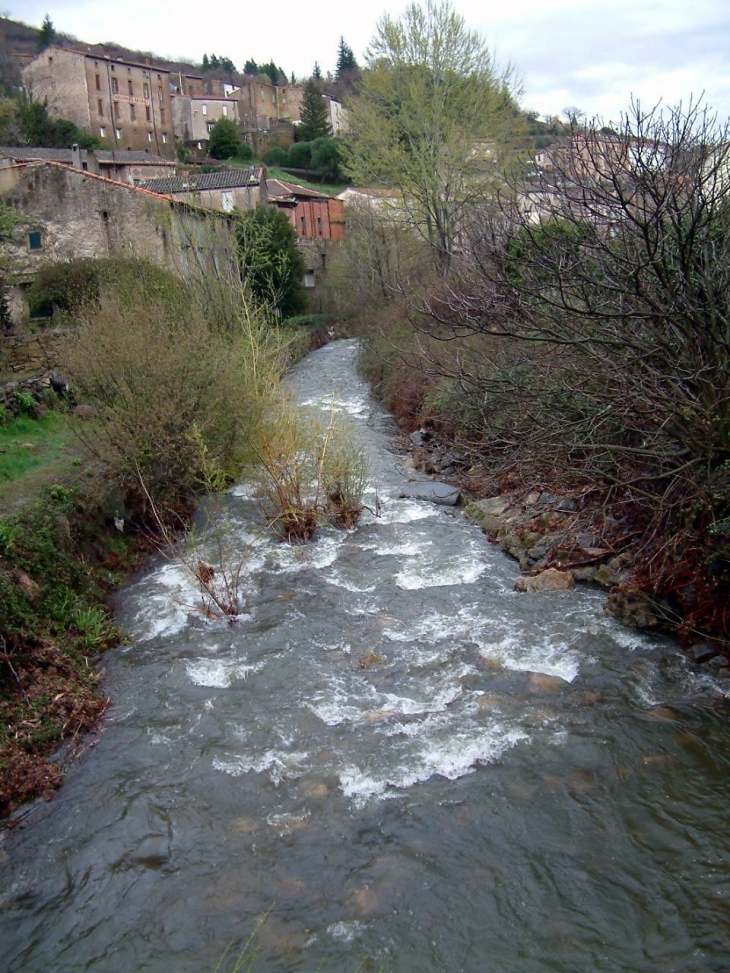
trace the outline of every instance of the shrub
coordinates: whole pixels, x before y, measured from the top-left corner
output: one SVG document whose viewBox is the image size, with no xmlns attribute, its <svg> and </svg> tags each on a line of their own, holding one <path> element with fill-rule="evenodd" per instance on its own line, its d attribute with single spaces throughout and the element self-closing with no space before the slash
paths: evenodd
<svg viewBox="0 0 730 973">
<path fill-rule="evenodd" d="M 253 157 L 253 150 L 250 144 L 246 142 L 240 142 L 235 156 L 243 161 L 250 161 Z"/>
<path fill-rule="evenodd" d="M 308 142 L 297 142 L 290 147 L 288 154 L 288 165 L 293 168 L 308 169 L 312 167 L 312 143 Z"/>
<path fill-rule="evenodd" d="M 94 425 L 90 445 L 124 487 L 129 501 L 150 510 L 141 482 L 157 504 L 175 506 L 201 489 L 201 463 L 197 434 L 206 448 L 209 461 L 231 476 L 239 471 L 246 457 L 246 443 L 261 406 L 278 376 L 279 350 L 264 319 L 252 313 L 238 292 L 237 315 L 229 317 L 227 330 L 222 327 L 209 304 L 215 295 L 186 283 L 140 261 L 133 276 L 123 276 L 104 285 L 98 308 L 82 315 L 78 332 L 65 349 L 64 369 L 73 383 L 99 408 L 103 421 Z M 235 309 L 234 301 L 227 295 L 227 313 Z"/>
<path fill-rule="evenodd" d="M 286 164 L 288 157 L 288 152 L 278 145 L 273 145 L 263 154 L 263 160 L 266 165 L 279 167 Z"/>
</svg>

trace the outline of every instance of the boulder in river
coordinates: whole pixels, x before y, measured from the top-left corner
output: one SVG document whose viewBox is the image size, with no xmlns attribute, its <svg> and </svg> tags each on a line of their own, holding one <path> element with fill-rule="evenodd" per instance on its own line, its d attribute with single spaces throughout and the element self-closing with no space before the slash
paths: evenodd
<svg viewBox="0 0 730 973">
<path fill-rule="evenodd" d="M 575 583 L 572 574 L 568 571 L 561 571 L 551 567 L 537 575 L 518 579 L 515 585 L 515 590 L 529 593 L 548 591 L 566 590 L 573 587 Z"/>
<path fill-rule="evenodd" d="M 437 504 L 451 506 L 458 504 L 460 497 L 460 490 L 457 486 L 437 481 L 425 481 L 408 484 L 398 495 L 403 498 L 426 500 Z"/>
</svg>

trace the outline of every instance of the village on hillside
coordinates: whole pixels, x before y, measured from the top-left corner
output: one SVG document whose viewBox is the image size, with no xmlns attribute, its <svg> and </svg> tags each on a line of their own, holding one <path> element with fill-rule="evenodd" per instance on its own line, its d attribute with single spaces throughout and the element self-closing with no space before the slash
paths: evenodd
<svg viewBox="0 0 730 973">
<path fill-rule="evenodd" d="M 181 263 L 162 227 L 166 221 L 204 221 L 217 212 L 231 237 L 234 228 L 225 215 L 260 207 L 281 209 L 294 230 L 304 265 L 303 285 L 314 292 L 325 268 L 328 250 L 345 236 L 344 203 L 330 194 L 297 184 L 298 180 L 269 179 L 264 164 L 245 165 L 254 154 L 260 159 L 272 145 L 282 157 L 294 143 L 295 126 L 300 126 L 307 93 L 304 84 L 273 83 L 266 73 L 242 76 L 239 85 L 223 81 L 214 71 L 194 74 L 145 57 L 145 64 L 108 52 L 57 41 L 34 54 L 20 53 L 14 57 L 24 93 L 30 105 L 43 106 L 49 118 L 71 123 L 84 136 L 83 147 L 51 148 L 29 145 L 0 146 L 0 198 L 23 215 L 25 236 L 5 244 L 10 272 L 5 275 L 5 300 L 11 325 L 21 325 L 30 317 L 26 293 L 38 268 L 50 262 L 111 255 L 122 250 L 144 256 L 171 270 Z M 339 101 L 317 87 L 314 94 L 323 137 L 336 137 L 346 130 L 346 115 Z M 217 130 L 232 136 L 242 162 L 226 167 L 211 157 L 211 138 Z"/>
</svg>

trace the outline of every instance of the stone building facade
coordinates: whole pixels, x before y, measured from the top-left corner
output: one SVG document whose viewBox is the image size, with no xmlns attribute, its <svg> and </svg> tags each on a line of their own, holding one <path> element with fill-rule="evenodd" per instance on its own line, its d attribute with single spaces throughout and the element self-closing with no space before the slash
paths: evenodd
<svg viewBox="0 0 730 973">
<path fill-rule="evenodd" d="M 205 95 L 193 97 L 176 95 L 172 98 L 173 124 L 176 137 L 186 146 L 195 150 L 205 150 L 213 127 L 219 119 L 226 118 L 239 125 L 239 102 L 233 98 L 216 95 Z"/>
<path fill-rule="evenodd" d="M 46 103 L 50 114 L 71 120 L 81 129 L 100 139 L 105 148 L 146 151 L 168 158 L 175 158 L 175 147 L 169 70 L 51 46 L 36 56 L 22 71 L 24 85 L 34 100 Z"/>
<path fill-rule="evenodd" d="M 235 236 L 232 224 L 225 216 L 132 186 L 54 162 L 22 164 L 0 168 L 0 202 L 16 210 L 23 219 L 12 238 L 0 243 L 0 260 L 10 287 L 11 314 L 15 323 L 21 323 L 28 312 L 23 293 L 41 266 L 50 262 L 80 258 L 121 256 L 145 258 L 186 279 L 223 275 L 236 266 Z"/>
</svg>

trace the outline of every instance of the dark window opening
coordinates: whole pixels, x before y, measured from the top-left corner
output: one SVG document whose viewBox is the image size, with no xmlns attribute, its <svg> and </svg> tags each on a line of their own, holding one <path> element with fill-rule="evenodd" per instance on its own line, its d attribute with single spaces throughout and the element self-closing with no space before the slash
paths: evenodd
<svg viewBox="0 0 730 973">
<path fill-rule="evenodd" d="M 28 245 L 30 250 L 39 250 L 43 248 L 42 234 L 41 231 L 31 231 L 28 235 Z"/>
</svg>

